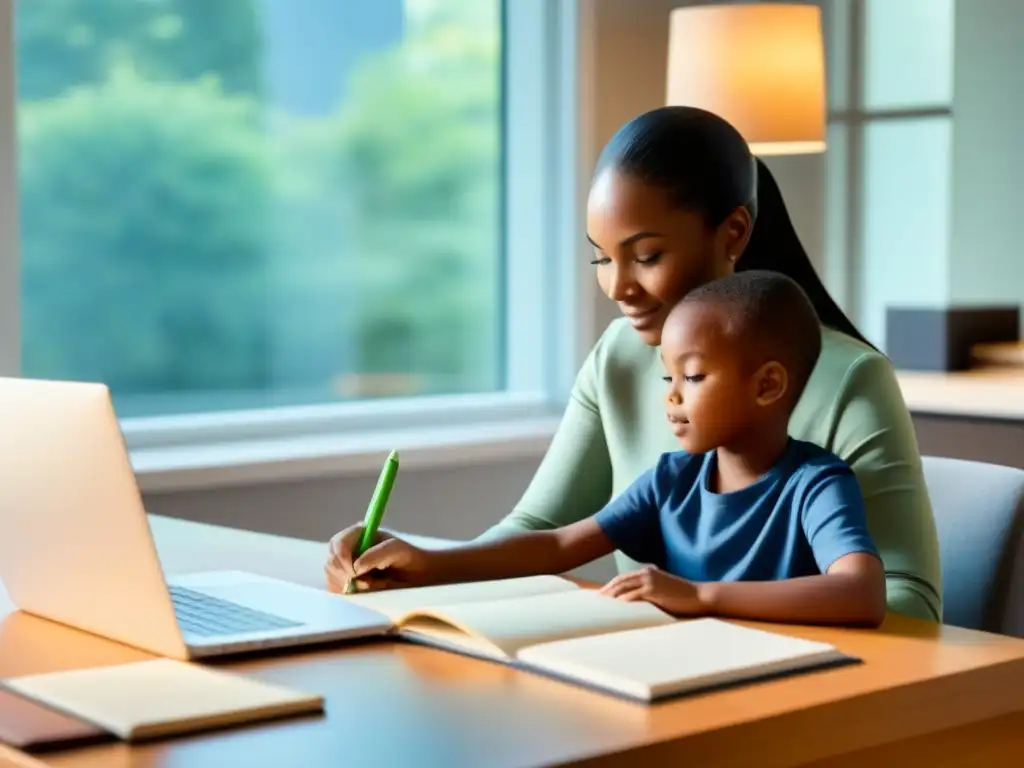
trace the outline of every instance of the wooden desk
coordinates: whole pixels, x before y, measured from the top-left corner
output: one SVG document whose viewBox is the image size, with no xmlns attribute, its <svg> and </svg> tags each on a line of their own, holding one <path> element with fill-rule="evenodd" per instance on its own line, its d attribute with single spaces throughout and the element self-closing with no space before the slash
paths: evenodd
<svg viewBox="0 0 1024 768">
<path fill-rule="evenodd" d="M 875 764 L 1021 766 L 1024 756 L 1024 642 L 891 616 L 879 632 L 772 627 L 776 630 L 832 642 L 867 663 L 643 707 L 493 664 L 404 643 L 378 641 L 230 663 L 229 667 L 257 677 L 323 693 L 328 701 L 326 717 L 275 723 L 140 746 L 106 745 L 46 757 L 46 765 L 70 768 L 168 766 L 372 766 L 682 765 L 726 767 L 812 765 L 819 768 Z M 154 518 L 154 529 L 166 570 L 174 573 L 214 567 L 235 567 L 320 585 L 324 545 Z M 0 623 L 0 676 L 144 659 L 145 654 L 28 616 L 14 613 Z"/>
</svg>

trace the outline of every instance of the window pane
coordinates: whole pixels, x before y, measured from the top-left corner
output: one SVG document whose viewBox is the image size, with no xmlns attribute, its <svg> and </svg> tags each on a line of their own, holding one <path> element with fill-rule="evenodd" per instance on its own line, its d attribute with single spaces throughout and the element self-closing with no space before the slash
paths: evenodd
<svg viewBox="0 0 1024 768">
<path fill-rule="evenodd" d="M 23 301 L 22 359 L 24 375 L 106 381 L 122 417 L 402 395 L 492 391 L 502 387 L 501 283 L 502 113 L 500 0 L 303 0 L 300 13 L 292 0 L 19 0 L 16 5 Z"/>
<path fill-rule="evenodd" d="M 885 338 L 885 315 L 887 307 L 896 305 L 926 307 L 944 306 L 947 297 L 950 214 L 951 119 L 944 117 L 899 121 L 881 121 L 867 124 L 865 132 L 864 165 L 863 236 L 858 284 L 861 329 L 872 342 L 882 345 Z"/>
<path fill-rule="evenodd" d="M 953 69 L 953 0 L 865 0 L 865 108 L 872 109 L 951 106 Z"/>
</svg>

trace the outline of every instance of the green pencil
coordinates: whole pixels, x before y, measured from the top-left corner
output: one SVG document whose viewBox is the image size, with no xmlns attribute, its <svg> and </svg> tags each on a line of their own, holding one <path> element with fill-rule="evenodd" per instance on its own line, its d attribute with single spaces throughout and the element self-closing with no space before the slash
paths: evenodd
<svg viewBox="0 0 1024 768">
<path fill-rule="evenodd" d="M 386 510 L 391 491 L 399 468 L 399 455 L 397 450 L 392 450 L 385 461 L 375 489 L 366 512 L 362 534 L 353 553 L 353 562 L 369 549 L 373 544 Z M 344 593 L 349 594 L 355 591 L 354 581 L 350 580 L 346 586 Z"/>
</svg>

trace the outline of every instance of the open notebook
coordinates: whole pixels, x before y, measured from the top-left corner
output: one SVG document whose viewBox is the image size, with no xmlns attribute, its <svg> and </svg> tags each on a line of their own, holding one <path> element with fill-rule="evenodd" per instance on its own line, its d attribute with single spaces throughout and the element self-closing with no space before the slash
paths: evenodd
<svg viewBox="0 0 1024 768">
<path fill-rule="evenodd" d="M 398 634 L 412 640 L 442 647 L 457 652 L 505 662 L 513 661 L 521 648 L 537 644 L 609 632 L 672 623 L 674 619 L 647 602 L 625 603 L 579 587 L 569 580 L 554 576 L 539 576 L 495 581 L 477 582 L 349 595 L 347 599 L 384 614 L 391 620 Z"/>
<path fill-rule="evenodd" d="M 459 653 L 501 662 L 634 699 L 647 701 L 736 682 L 850 660 L 832 646 L 709 619 L 680 622 L 647 602 L 621 602 L 552 575 L 505 580 L 408 589 L 351 595 L 346 598 L 387 615 L 399 636 Z"/>
</svg>

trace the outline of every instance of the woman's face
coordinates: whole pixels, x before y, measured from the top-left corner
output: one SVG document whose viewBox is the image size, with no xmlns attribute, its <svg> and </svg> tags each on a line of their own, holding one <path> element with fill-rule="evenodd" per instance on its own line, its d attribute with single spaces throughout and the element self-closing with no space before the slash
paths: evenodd
<svg viewBox="0 0 1024 768">
<path fill-rule="evenodd" d="M 609 168 L 598 176 L 590 190 L 587 209 L 587 234 L 593 248 L 598 281 L 605 294 L 614 301 L 646 343 L 652 346 L 660 345 L 662 326 L 669 312 L 682 297 L 695 287 L 731 272 L 749 236 L 750 216 L 741 206 L 716 229 L 708 229 L 699 213 L 676 208 L 662 189 L 645 184 Z"/>
</svg>

